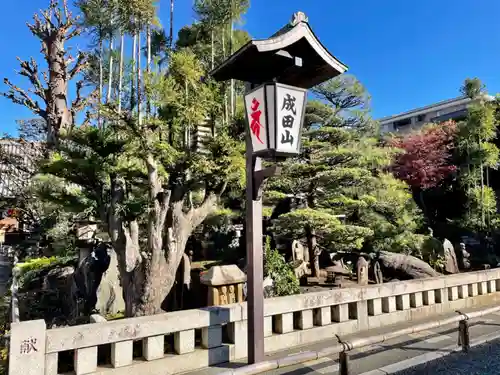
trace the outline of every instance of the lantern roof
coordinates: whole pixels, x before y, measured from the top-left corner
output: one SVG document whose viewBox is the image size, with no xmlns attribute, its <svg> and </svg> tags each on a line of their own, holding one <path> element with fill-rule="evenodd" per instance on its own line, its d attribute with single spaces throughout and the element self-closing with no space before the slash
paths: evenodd
<svg viewBox="0 0 500 375">
<path fill-rule="evenodd" d="M 251 40 L 210 73 L 213 78 L 218 81 L 224 81 L 234 79 L 251 83 L 256 85 L 276 79 L 278 82 L 307 89 L 345 72 L 348 68 L 328 51 L 318 39 L 310 27 L 307 18 L 303 12 L 294 13 L 292 21 L 268 39 L 258 40 Z"/>
</svg>

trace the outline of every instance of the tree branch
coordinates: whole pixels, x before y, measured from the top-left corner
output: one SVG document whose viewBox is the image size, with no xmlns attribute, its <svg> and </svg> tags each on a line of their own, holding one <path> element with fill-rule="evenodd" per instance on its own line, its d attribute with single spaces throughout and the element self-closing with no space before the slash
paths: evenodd
<svg viewBox="0 0 500 375">
<path fill-rule="evenodd" d="M 79 112 L 84 109 L 93 98 L 97 97 L 97 89 L 93 90 L 87 97 L 83 97 L 81 93 L 81 91 L 84 87 L 84 82 L 83 80 L 76 82 L 76 98 L 72 101 L 70 110 L 73 116 L 73 121 L 75 121 L 75 115 Z"/>
<path fill-rule="evenodd" d="M 47 27 L 48 25 L 51 29 L 55 29 L 58 27 L 52 22 L 51 17 L 52 19 L 52 3 L 50 7 L 47 11 L 40 10 L 40 14 L 42 15 L 45 20 Z"/>
<path fill-rule="evenodd" d="M 64 15 L 66 19 L 68 19 L 72 18 L 72 14 L 69 10 L 69 9 L 68 5 L 67 0 L 61 0 L 63 1 L 63 5 Z"/>
<path fill-rule="evenodd" d="M 70 26 L 69 24 L 68 26 L 68 19 L 69 18 L 65 17 L 67 19 L 63 20 L 61 8 L 59 6 L 56 10 L 55 8 L 55 17 L 58 23 L 58 27 L 60 28 Z M 66 8 L 67 6 L 66 0 L 63 0 L 63 7 Z M 65 8 L 65 14 L 67 13 Z"/>
<path fill-rule="evenodd" d="M 28 61 L 24 61 L 17 57 L 18 61 L 20 62 L 21 70 L 19 73 L 21 75 L 27 77 L 33 86 L 32 92 L 46 102 L 46 90 L 42 84 L 40 80 L 39 75 L 38 65 L 36 61 L 32 58 Z"/>
<path fill-rule="evenodd" d="M 77 28 L 75 28 L 66 36 L 66 40 L 69 40 L 75 37 L 80 35 L 81 33 L 81 29 Z"/>
<path fill-rule="evenodd" d="M 71 80 L 85 68 L 87 67 L 88 63 L 87 55 L 83 52 L 79 52 L 76 62 L 72 69 L 70 69 L 69 74 L 69 80 Z"/>
<path fill-rule="evenodd" d="M 15 85 L 11 83 L 9 79 L 5 78 L 4 83 L 10 88 L 8 92 L 4 93 L 0 93 L 0 95 L 4 96 L 10 100 L 14 103 L 24 106 L 30 110 L 35 114 L 42 117 L 42 118 L 46 119 L 46 112 L 40 108 L 40 106 L 38 102 L 34 100 L 28 95 L 26 91 Z"/>
</svg>

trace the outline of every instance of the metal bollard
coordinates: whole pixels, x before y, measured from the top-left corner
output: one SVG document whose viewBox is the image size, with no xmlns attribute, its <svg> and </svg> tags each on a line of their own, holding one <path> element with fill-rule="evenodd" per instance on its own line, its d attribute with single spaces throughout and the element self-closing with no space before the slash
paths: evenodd
<svg viewBox="0 0 500 375">
<path fill-rule="evenodd" d="M 344 351 L 339 353 L 339 375 L 349 375 L 349 356 L 347 352 Z"/>
<path fill-rule="evenodd" d="M 470 350 L 470 346 L 469 323 L 468 320 L 461 320 L 459 323 L 459 330 L 458 345 L 462 346 L 462 351 L 466 353 Z"/>
</svg>

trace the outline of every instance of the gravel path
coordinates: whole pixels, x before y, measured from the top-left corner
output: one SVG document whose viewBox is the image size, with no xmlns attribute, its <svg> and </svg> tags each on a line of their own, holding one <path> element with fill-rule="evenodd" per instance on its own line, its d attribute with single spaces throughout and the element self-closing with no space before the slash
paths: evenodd
<svg viewBox="0 0 500 375">
<path fill-rule="evenodd" d="M 430 362 L 393 374 L 395 375 L 422 375 L 426 374 L 453 375 L 500 375 L 500 341 L 489 343 L 472 348 L 468 354 L 457 352 Z"/>
</svg>

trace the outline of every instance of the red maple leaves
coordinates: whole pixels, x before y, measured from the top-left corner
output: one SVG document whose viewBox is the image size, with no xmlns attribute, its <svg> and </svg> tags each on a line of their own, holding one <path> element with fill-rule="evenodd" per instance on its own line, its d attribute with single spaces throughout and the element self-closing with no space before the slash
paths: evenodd
<svg viewBox="0 0 500 375">
<path fill-rule="evenodd" d="M 443 180 L 456 171 L 456 166 L 451 163 L 453 140 L 457 130 L 455 121 L 448 121 L 439 125 L 428 127 L 402 138 L 395 138 L 390 141 L 390 145 L 405 150 L 405 153 L 399 154 L 393 165 L 392 170 L 396 177 L 408 183 L 410 186 L 423 189 L 427 189 L 438 186 Z"/>
</svg>

